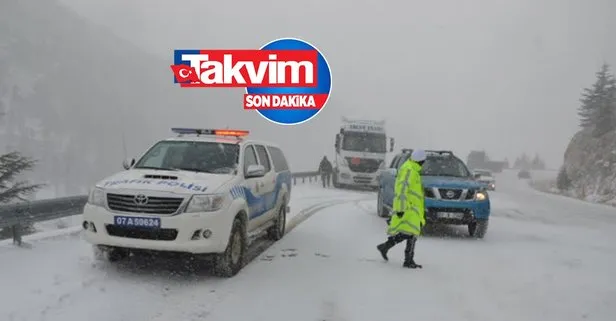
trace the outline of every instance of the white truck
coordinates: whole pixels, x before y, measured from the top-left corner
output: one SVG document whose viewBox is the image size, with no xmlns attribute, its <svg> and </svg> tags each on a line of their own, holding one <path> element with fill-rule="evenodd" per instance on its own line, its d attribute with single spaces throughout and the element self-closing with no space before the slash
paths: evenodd
<svg viewBox="0 0 616 321">
<path fill-rule="evenodd" d="M 338 188 L 351 187 L 363 187 L 378 188 L 378 177 L 379 171 L 386 168 L 386 156 L 388 149 L 388 140 L 385 127 L 385 121 L 361 120 L 353 120 L 343 117 L 340 132 L 336 134 L 335 147 L 334 172 L 332 176 L 332 180 L 334 187 Z M 394 145 L 394 139 L 389 137 L 389 152 L 393 151 Z"/>
</svg>

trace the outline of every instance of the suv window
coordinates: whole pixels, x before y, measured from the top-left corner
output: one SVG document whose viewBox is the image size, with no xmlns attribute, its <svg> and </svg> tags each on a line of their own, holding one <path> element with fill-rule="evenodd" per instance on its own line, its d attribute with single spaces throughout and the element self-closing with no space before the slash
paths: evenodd
<svg viewBox="0 0 616 321">
<path fill-rule="evenodd" d="M 244 173 L 246 173 L 248 166 L 253 165 L 258 165 L 257 157 L 253 147 L 251 146 L 247 146 L 244 151 Z"/>
<path fill-rule="evenodd" d="M 285 157 L 283 153 L 280 149 L 276 147 L 268 146 L 267 148 L 270 154 L 272 162 L 274 166 L 275 171 L 278 172 L 289 170 L 288 164 Z"/>
<path fill-rule="evenodd" d="M 255 145 L 256 150 L 259 157 L 260 163 L 265 168 L 265 172 L 269 172 L 271 170 L 271 166 L 269 158 L 266 150 L 264 146 L 260 145 Z"/>
</svg>

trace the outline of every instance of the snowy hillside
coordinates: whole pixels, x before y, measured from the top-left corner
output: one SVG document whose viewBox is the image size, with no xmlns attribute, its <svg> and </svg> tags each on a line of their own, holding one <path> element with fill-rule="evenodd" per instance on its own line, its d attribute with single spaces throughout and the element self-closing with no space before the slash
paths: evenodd
<svg viewBox="0 0 616 321">
<path fill-rule="evenodd" d="M 122 140 L 125 129 L 129 152 L 142 151 L 157 138 L 156 133 L 168 133 L 170 115 L 177 114 L 175 108 L 179 105 L 202 110 L 203 99 L 194 99 L 200 94 L 179 90 L 173 83 L 168 61 L 151 56 L 129 42 L 90 22 L 52 0 L 42 1 L 7 0 L 0 2 L 0 154 L 12 149 L 39 160 L 36 171 L 29 177 L 37 182 L 46 182 L 60 189 L 53 192 L 60 195 L 83 193 L 82 188 L 115 170 L 119 170 L 124 153 Z"/>
<path fill-rule="evenodd" d="M 572 139 L 565 153 L 564 166 L 568 177 L 571 181 L 571 187 L 569 191 L 565 191 L 565 193 L 581 199 L 594 202 L 605 203 L 616 205 L 616 130 L 594 139 L 589 131 L 579 131 Z"/>
</svg>

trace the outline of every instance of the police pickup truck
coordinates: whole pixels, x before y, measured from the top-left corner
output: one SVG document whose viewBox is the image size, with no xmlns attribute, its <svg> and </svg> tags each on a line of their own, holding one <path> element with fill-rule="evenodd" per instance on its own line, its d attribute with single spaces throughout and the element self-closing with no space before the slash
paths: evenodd
<svg viewBox="0 0 616 321">
<path fill-rule="evenodd" d="M 485 184 L 476 181 L 466 165 L 450 151 L 426 151 L 427 157 L 422 169 L 422 182 L 424 186 L 426 218 L 426 224 L 444 224 L 467 225 L 469 234 L 474 237 L 483 238 L 487 231 L 490 212 L 490 201 Z M 395 156 L 388 168 L 380 173 L 377 206 L 378 215 L 382 217 L 390 216 L 394 195 L 394 187 L 397 170 L 411 155 L 412 149 L 403 149 L 402 153 Z"/>
<path fill-rule="evenodd" d="M 265 233 L 273 240 L 280 240 L 285 233 L 286 219 L 291 193 L 291 174 L 285 157 L 280 148 L 273 144 L 245 139 L 249 131 L 181 128 L 172 128 L 178 136 L 157 142 L 138 160 L 131 159 L 124 162 L 124 170 L 97 183 L 91 192 L 83 214 L 84 238 L 94 245 L 95 257 L 115 261 L 137 251 L 165 251 L 214 256 L 216 263 L 215 271 L 221 276 L 232 277 L 243 267 L 248 245 L 252 236 Z"/>
</svg>

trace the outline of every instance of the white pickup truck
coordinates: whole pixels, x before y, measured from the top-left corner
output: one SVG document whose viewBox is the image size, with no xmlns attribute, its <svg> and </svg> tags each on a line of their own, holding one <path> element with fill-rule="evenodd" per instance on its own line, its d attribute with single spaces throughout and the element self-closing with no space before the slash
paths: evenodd
<svg viewBox="0 0 616 321">
<path fill-rule="evenodd" d="M 488 190 L 490 190 L 494 191 L 495 189 L 495 179 L 491 171 L 490 170 L 482 169 L 475 169 L 474 171 L 473 169 L 473 174 L 476 181 L 480 182 L 485 184 Z"/>
<path fill-rule="evenodd" d="M 248 131 L 173 128 L 179 136 L 162 140 L 153 145 L 139 160 L 131 159 L 124 163 L 124 170 L 97 183 L 92 190 L 83 215 L 83 226 L 85 239 L 94 246 L 96 257 L 114 261 L 128 256 L 129 252 L 146 251 L 162 251 L 214 256 L 217 263 L 216 272 L 227 277 L 235 275 L 243 266 L 251 236 L 266 232 L 272 240 L 280 240 L 285 233 L 286 218 L 292 188 L 290 171 L 284 155 L 280 148 L 270 143 L 243 139 Z"/>
</svg>

